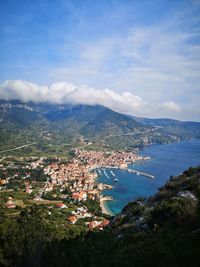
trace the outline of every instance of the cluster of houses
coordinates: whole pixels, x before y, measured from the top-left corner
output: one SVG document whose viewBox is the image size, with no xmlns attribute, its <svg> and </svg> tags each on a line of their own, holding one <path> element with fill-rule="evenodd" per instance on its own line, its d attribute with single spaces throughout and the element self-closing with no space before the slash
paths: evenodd
<svg viewBox="0 0 200 267">
<path fill-rule="evenodd" d="M 90 168 L 99 167 L 110 167 L 127 168 L 128 164 L 129 163 L 133 163 L 134 161 L 143 159 L 143 157 L 135 154 L 131 152 L 118 151 L 118 152 L 115 151 L 111 152 L 91 151 L 84 150 L 80 149 L 75 149 L 75 154 L 78 159 L 89 165 Z"/>
<path fill-rule="evenodd" d="M 98 175 L 94 172 L 90 172 L 90 169 L 78 160 L 75 159 L 70 162 L 65 164 L 53 163 L 44 168 L 44 173 L 49 175 L 50 179 L 45 185 L 43 191 L 48 192 L 53 190 L 54 186 L 60 186 L 61 190 L 67 188 L 70 190 L 72 199 L 75 201 L 85 201 L 88 197 L 94 199 L 98 192 L 96 188 L 95 180 Z"/>
<path fill-rule="evenodd" d="M 91 218 L 93 216 L 92 214 L 88 212 L 86 207 L 81 207 L 77 208 L 77 211 L 73 211 L 72 214 L 68 219 L 71 224 L 75 224 L 76 223 L 78 219 L 85 218 Z M 91 230 L 95 229 L 93 228 L 99 228 L 97 229 L 103 230 L 104 227 L 109 224 L 109 220 L 105 219 L 100 219 L 102 220 L 91 220 L 90 222 L 86 222 L 87 227 Z"/>
<path fill-rule="evenodd" d="M 25 180 L 28 178 L 30 178 L 30 170 L 33 170 L 39 167 L 42 168 L 43 168 L 44 164 L 44 158 L 40 158 L 38 159 L 34 157 L 28 159 L 30 160 L 25 162 L 23 158 L 20 158 L 19 162 L 16 163 L 11 160 L 7 166 L 5 166 L 2 164 L 0 164 L 0 168 L 3 172 L 7 174 L 9 170 L 15 171 L 15 174 L 11 176 L 9 175 L 5 178 L 0 177 L 0 189 L 4 189 L 5 185 L 8 184 L 9 184 L 10 180 L 20 177 L 21 180 Z M 31 185 L 25 181 L 26 192 L 28 193 L 32 193 Z M 19 169 L 21 169 L 26 170 L 24 174 L 25 175 L 21 175 L 19 171 Z"/>
<path fill-rule="evenodd" d="M 29 174 L 28 170 L 31 169 L 42 168 L 45 175 L 47 175 L 47 181 L 40 184 L 42 188 L 38 188 L 38 195 L 32 200 L 40 201 L 42 200 L 41 195 L 54 190 L 54 188 L 60 189 L 58 194 L 53 193 L 51 197 L 63 196 L 64 200 L 68 195 L 62 192 L 67 189 L 71 198 L 74 203 L 79 203 L 88 199 L 98 199 L 100 202 L 100 192 L 105 189 L 105 185 L 101 184 L 97 185 L 95 181 L 98 176 L 95 169 L 99 167 L 113 167 L 126 168 L 128 163 L 132 162 L 143 158 L 131 152 L 110 152 L 88 151 L 80 149 L 75 149 L 75 157 L 70 162 L 60 163 L 58 160 L 52 163 L 46 165 L 43 158 L 38 159 L 25 163 L 21 166 L 23 169 L 27 169 L 27 176 L 22 179 L 27 178 Z M 71 215 L 68 219 L 70 223 L 74 224 L 78 220 L 82 218 L 90 218 L 93 220 L 87 223 L 89 229 L 95 229 L 93 228 L 104 229 L 102 228 L 110 222 L 104 218 L 92 219 L 93 215 L 89 212 L 85 206 L 80 206 L 76 211 L 72 211 Z M 25 192 L 30 194 L 34 191 L 33 187 L 33 183 L 30 179 L 24 181 L 25 188 Z M 10 196 L 5 204 L 5 208 L 15 208 L 16 206 L 15 202 Z M 60 209 L 64 209 L 68 207 L 63 203 L 57 203 L 56 207 Z M 0 179 L 0 186 L 4 185 L 8 182 L 7 179 Z M 10 166 L 14 168 L 17 166 Z"/>
<path fill-rule="evenodd" d="M 89 214 L 87 207 L 83 206 L 82 207 L 78 207 L 76 211 L 72 211 L 72 215 L 67 219 L 73 224 L 75 224 L 78 219 L 85 218 L 90 218 L 94 215 L 90 213 Z"/>
</svg>

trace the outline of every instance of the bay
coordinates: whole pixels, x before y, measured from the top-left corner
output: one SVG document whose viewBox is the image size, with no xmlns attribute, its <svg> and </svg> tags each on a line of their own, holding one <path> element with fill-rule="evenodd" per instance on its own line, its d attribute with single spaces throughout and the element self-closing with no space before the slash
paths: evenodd
<svg viewBox="0 0 200 267">
<path fill-rule="evenodd" d="M 136 200 L 139 197 L 148 197 L 156 193 L 159 187 L 165 184 L 168 179 L 172 176 L 178 175 L 191 166 L 195 166 L 200 165 L 200 139 L 191 139 L 193 140 L 188 140 L 170 144 L 156 145 L 149 146 L 139 151 L 139 154 L 143 156 L 150 156 L 152 159 L 145 161 L 141 161 L 129 166 L 131 168 L 145 172 L 155 176 L 155 179 L 151 179 L 143 176 L 130 173 L 125 170 L 117 169 L 109 169 L 109 168 L 105 170 L 107 175 L 101 170 L 102 176 L 101 174 L 97 182 L 102 182 L 113 186 L 113 190 L 104 190 L 103 194 L 113 197 L 113 201 L 106 202 L 108 207 L 114 214 L 119 213 L 122 209 L 128 202 Z M 114 182 L 114 177 L 110 171 L 113 171 L 117 178 L 119 182 Z"/>
</svg>

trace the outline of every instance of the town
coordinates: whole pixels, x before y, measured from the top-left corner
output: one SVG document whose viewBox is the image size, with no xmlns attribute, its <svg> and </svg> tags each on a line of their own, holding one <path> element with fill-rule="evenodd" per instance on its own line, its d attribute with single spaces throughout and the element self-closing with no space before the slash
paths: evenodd
<svg viewBox="0 0 200 267">
<path fill-rule="evenodd" d="M 101 229 L 109 223 L 109 218 L 111 214 L 106 209 L 103 202 L 110 199 L 102 194 L 103 189 L 112 189 L 112 186 L 106 184 L 98 183 L 98 174 L 97 169 L 102 168 L 127 168 L 128 164 L 138 160 L 147 159 L 137 155 L 136 153 L 119 151 L 115 152 L 109 152 L 89 151 L 77 148 L 72 151 L 73 157 L 69 160 L 65 160 L 58 158 L 21 158 L 17 160 L 8 157 L 3 159 L 0 165 L 0 191 L 1 197 L 0 201 L 1 209 L 11 212 L 15 214 L 21 209 L 30 205 L 44 205 L 48 208 L 50 216 L 54 209 L 60 210 L 65 213 L 67 219 L 70 224 L 74 224 L 78 221 L 82 221 L 90 230 L 96 228 Z"/>
</svg>

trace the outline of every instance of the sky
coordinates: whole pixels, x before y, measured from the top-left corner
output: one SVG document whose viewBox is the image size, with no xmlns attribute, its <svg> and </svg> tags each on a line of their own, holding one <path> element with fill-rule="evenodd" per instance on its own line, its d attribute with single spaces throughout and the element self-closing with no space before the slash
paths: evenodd
<svg viewBox="0 0 200 267">
<path fill-rule="evenodd" d="M 168 117 L 183 120 L 191 120 L 200 121 L 200 0 L 81 0 L 0 0 L 0 98 L 7 99 L 20 99 L 24 101 L 47 101 L 57 103 L 68 103 L 101 104 L 120 112 L 145 117 Z"/>
</svg>

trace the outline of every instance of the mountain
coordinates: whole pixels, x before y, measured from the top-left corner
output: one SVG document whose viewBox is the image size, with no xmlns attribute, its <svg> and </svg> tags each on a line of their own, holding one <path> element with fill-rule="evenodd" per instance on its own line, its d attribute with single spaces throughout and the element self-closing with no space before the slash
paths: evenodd
<svg viewBox="0 0 200 267">
<path fill-rule="evenodd" d="M 37 121 L 43 120 L 47 123 L 61 123 L 65 122 L 69 120 L 73 120 L 79 123 L 84 124 L 85 127 L 93 127 L 97 125 L 97 129 L 99 123 L 102 124 L 102 127 L 109 127 L 109 123 L 117 126 L 116 131 L 120 131 L 125 133 L 130 131 L 137 127 L 142 127 L 141 124 L 136 122 L 132 119 L 126 116 L 111 110 L 103 106 L 97 105 L 92 106 L 86 105 L 69 105 L 41 104 L 36 104 L 31 102 L 27 103 L 21 103 L 18 101 L 14 101 L 8 102 L 4 101 L 0 101 L 0 120 L 1 124 L 11 123 L 19 127 L 23 128 L 29 126 Z M 96 131 L 94 131 L 94 135 L 96 135 Z M 115 133 L 115 131 L 111 133 Z"/>
<path fill-rule="evenodd" d="M 159 128 L 174 134 L 176 134 L 180 135 L 184 137 L 189 137 L 193 138 L 195 137 L 199 138 L 200 136 L 200 123 L 198 122 L 186 121 L 182 121 L 165 118 L 154 119 L 144 118 L 143 118 L 132 116 L 133 119 L 138 122 L 146 126 L 159 127 Z"/>
<path fill-rule="evenodd" d="M 137 133 L 138 131 L 147 129 L 149 127 L 144 127 L 139 123 L 131 119 L 126 116 L 106 108 L 105 110 L 100 113 L 92 120 L 86 125 L 82 128 L 81 132 L 83 135 L 90 136 L 102 135 L 101 136 L 120 134 Z"/>
<path fill-rule="evenodd" d="M 9 125 L 13 125 L 18 128 L 18 127 L 21 128 L 29 126 L 36 121 L 40 119 L 39 113 L 33 109 L 30 105 L 25 104 L 18 101 L 10 101 L 12 102 L 1 101 L 0 104 L 0 122 L 1 128 L 6 127 Z"/>
<path fill-rule="evenodd" d="M 104 143 L 104 139 L 111 135 L 113 136 L 144 131 L 153 127 L 149 126 L 144 126 L 130 118 L 100 105 L 96 105 L 92 106 L 88 105 L 59 105 L 47 103 L 34 103 L 32 102 L 24 103 L 17 101 L 0 101 L 0 151 L 8 150 L 14 147 L 26 144 L 34 144 L 29 148 L 33 151 L 49 152 L 56 153 L 63 150 L 67 148 L 60 148 L 66 143 L 71 144 L 71 148 L 80 144 L 80 137 L 82 141 L 86 138 L 92 139 L 95 147 L 96 148 L 109 145 L 113 146 L 113 140 L 108 140 L 106 144 Z M 122 146 L 122 141 L 116 141 L 119 145 L 118 147 Z"/>
<path fill-rule="evenodd" d="M 185 138 L 200 137 L 200 123 L 196 122 L 183 122 L 167 119 L 149 119 L 133 117 L 118 113 L 104 106 L 98 105 L 75 105 L 69 104 L 61 105 L 49 103 L 35 103 L 31 102 L 23 103 L 17 100 L 10 101 L 0 100 L 0 151 L 2 151 L 27 144 L 31 144 L 28 151 L 35 153 L 40 151 L 41 153 L 50 152 L 55 155 L 66 151 L 66 147 L 62 149 L 63 144 L 68 144 L 68 150 L 78 145 L 82 145 L 86 141 L 91 144 L 87 146 L 94 149 L 110 148 L 113 149 L 131 149 L 145 145 L 167 143 L 178 141 Z"/>
</svg>

